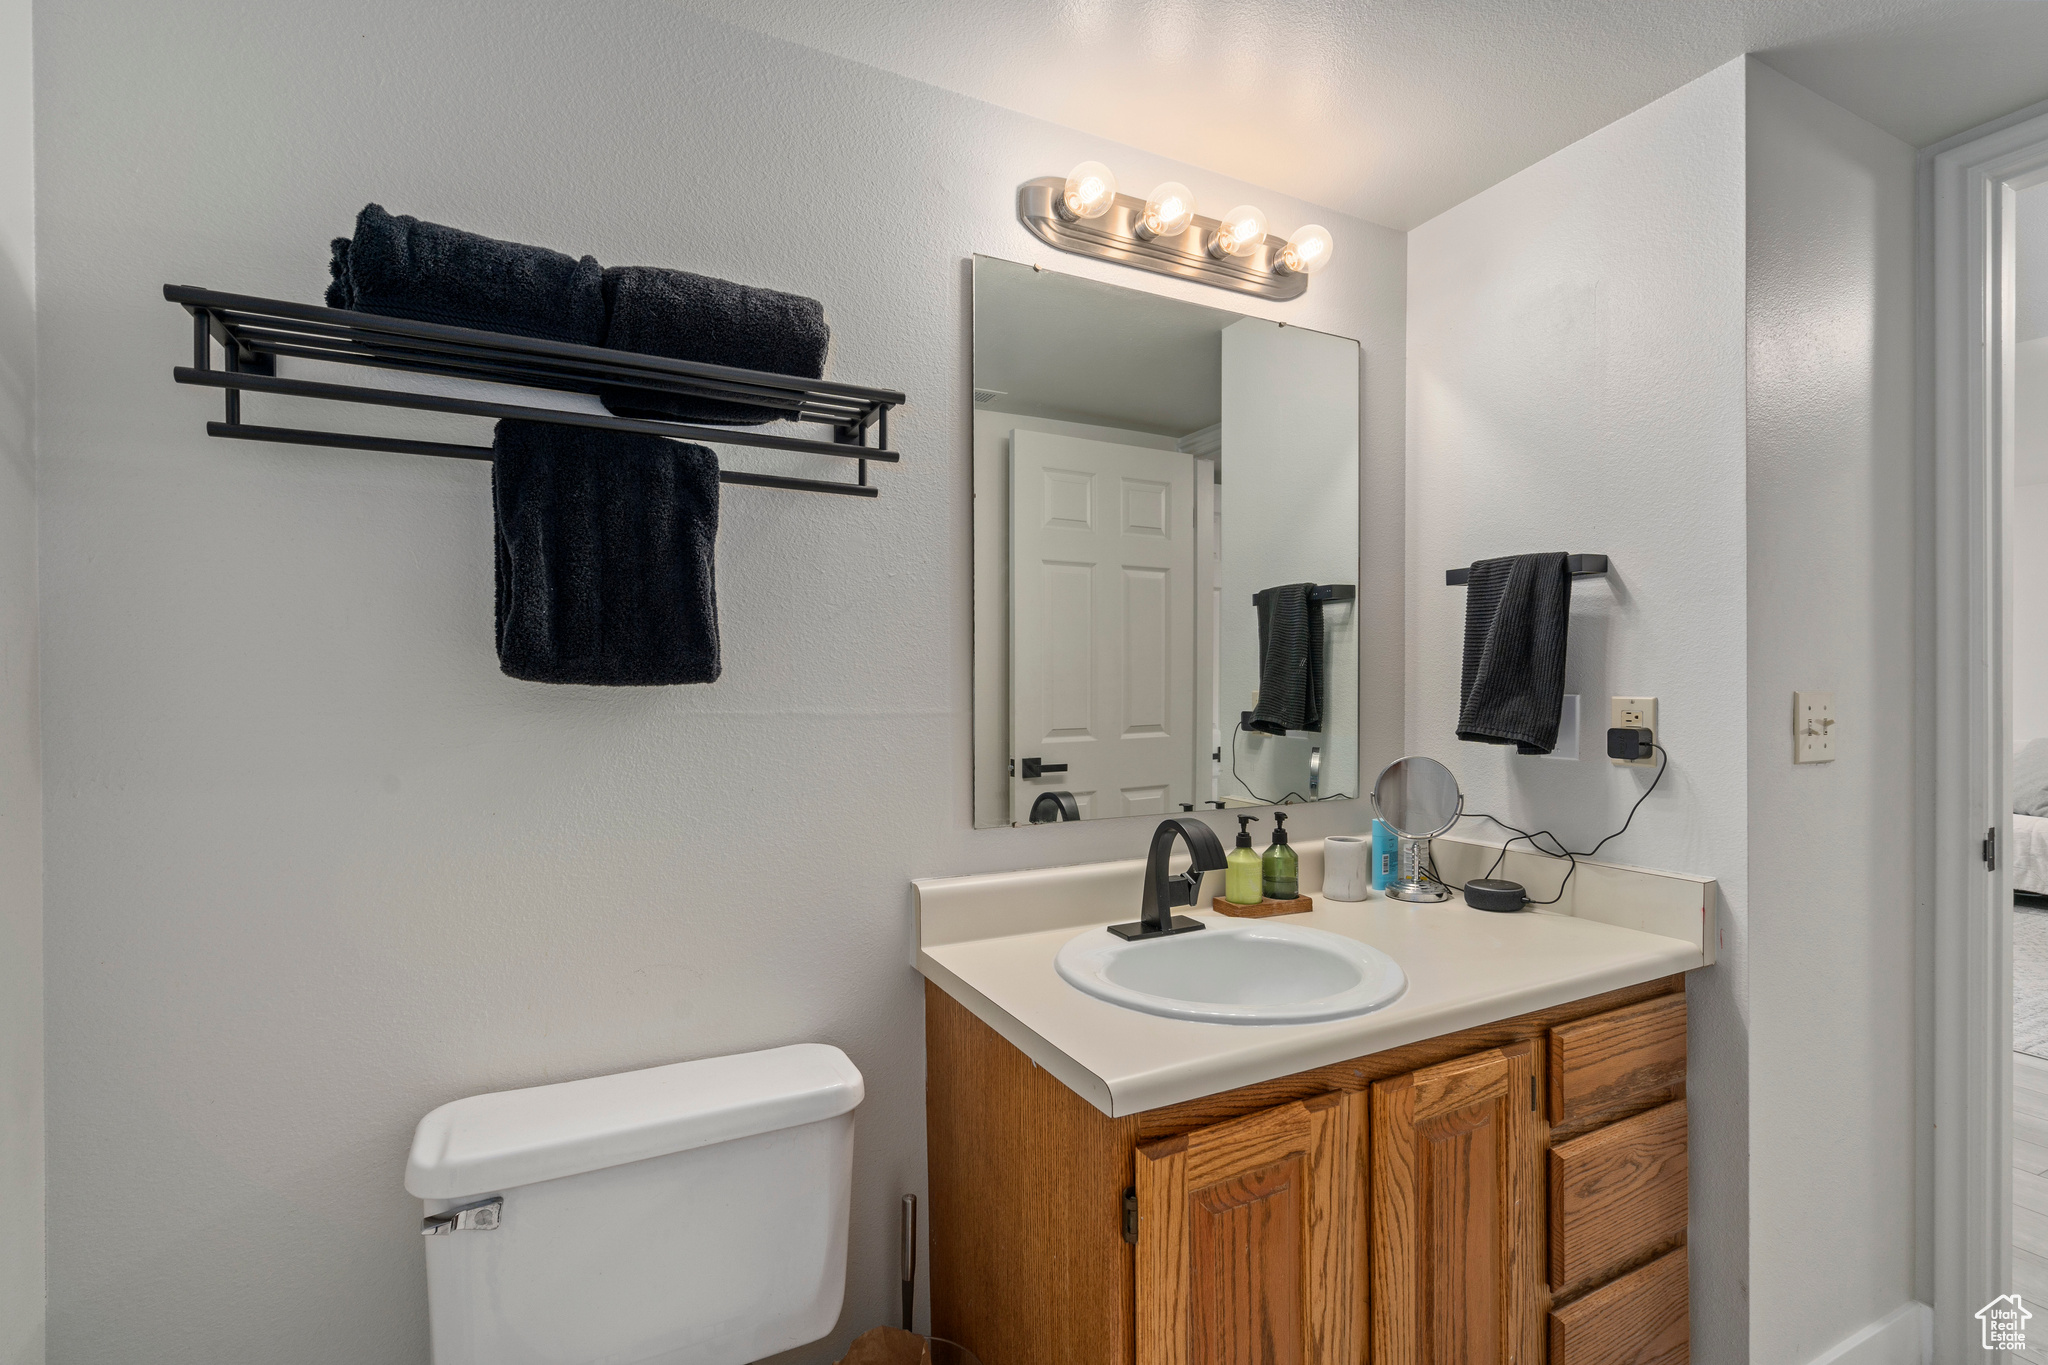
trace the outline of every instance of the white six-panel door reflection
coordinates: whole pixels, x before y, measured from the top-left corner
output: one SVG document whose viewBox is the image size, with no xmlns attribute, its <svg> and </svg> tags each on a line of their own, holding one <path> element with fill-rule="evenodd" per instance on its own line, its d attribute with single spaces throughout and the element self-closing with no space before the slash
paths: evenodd
<svg viewBox="0 0 2048 1365">
<path fill-rule="evenodd" d="M 1191 455 L 1017 429 L 1011 433 L 1011 819 L 1022 822 L 1040 791 L 1073 791 L 1084 818 L 1174 813 L 1195 800 L 1195 458 Z M 1065 768 L 1027 779 L 1025 759 Z"/>
</svg>

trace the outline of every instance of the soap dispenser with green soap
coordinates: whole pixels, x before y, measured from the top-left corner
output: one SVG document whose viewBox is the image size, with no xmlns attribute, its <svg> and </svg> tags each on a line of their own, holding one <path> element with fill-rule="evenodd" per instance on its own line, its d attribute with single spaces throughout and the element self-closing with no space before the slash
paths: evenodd
<svg viewBox="0 0 2048 1365">
<path fill-rule="evenodd" d="M 1254 849 L 1248 826 L 1258 817 L 1242 815 L 1238 817 L 1240 827 L 1234 846 L 1226 857 L 1225 886 L 1225 901 L 1242 906 L 1256 906 L 1262 902 L 1262 857 Z"/>
<path fill-rule="evenodd" d="M 1261 861 L 1263 897 L 1274 900 L 1292 901 L 1298 898 L 1299 857 L 1289 843 L 1284 824 L 1286 816 L 1276 811 L 1274 817 L 1276 828 L 1273 842 L 1265 852 Z"/>
</svg>

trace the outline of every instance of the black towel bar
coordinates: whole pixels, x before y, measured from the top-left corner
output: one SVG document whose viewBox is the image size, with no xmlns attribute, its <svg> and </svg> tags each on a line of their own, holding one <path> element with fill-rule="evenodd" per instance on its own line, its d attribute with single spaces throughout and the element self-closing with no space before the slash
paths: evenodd
<svg viewBox="0 0 2048 1365">
<path fill-rule="evenodd" d="M 1350 602 L 1356 599 L 1356 586 L 1349 584 L 1325 584 L 1314 587 L 1309 595 L 1309 600 L 1317 602 Z"/>
<path fill-rule="evenodd" d="M 491 459 L 490 447 L 246 424 L 241 419 L 241 395 L 247 391 L 416 410 L 530 420 L 799 454 L 845 457 L 859 462 L 855 481 L 845 482 L 721 470 L 722 483 L 872 498 L 880 491 L 868 482 L 869 462 L 897 463 L 901 454 L 888 448 L 888 410 L 906 402 L 903 393 L 328 308 L 166 284 L 163 296 L 188 310 L 194 322 L 193 364 L 173 368 L 175 382 L 223 389 L 226 421 L 207 423 L 209 436 L 474 459 Z M 633 388 L 660 395 L 752 401 L 794 414 L 792 420 L 831 428 L 831 440 L 812 440 L 762 431 L 494 402 L 473 398 L 282 377 L 275 374 L 278 356 L 585 394 Z M 223 348 L 225 369 L 213 368 L 212 342 Z"/>
<path fill-rule="evenodd" d="M 1604 576 L 1608 571 L 1608 557 L 1603 554 L 1574 554 L 1567 557 L 1567 568 L 1573 578 Z M 1450 586 L 1463 586 L 1469 581 L 1469 567 L 1446 570 L 1446 584 Z"/>
</svg>

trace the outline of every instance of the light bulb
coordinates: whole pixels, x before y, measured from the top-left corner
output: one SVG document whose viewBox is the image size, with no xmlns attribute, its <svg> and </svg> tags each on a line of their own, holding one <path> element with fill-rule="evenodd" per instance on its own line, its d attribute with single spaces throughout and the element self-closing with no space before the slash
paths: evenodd
<svg viewBox="0 0 2048 1365">
<path fill-rule="evenodd" d="M 1233 209 L 1223 218 L 1212 239 L 1209 249 L 1211 255 L 1220 258 L 1225 256 L 1242 257 L 1252 254 L 1264 240 L 1267 230 L 1267 218 L 1261 210 L 1251 205 L 1243 205 Z"/>
<path fill-rule="evenodd" d="M 1276 272 L 1283 274 L 1299 273 L 1307 276 L 1319 270 L 1330 260 L 1333 249 L 1333 240 L 1330 233 L 1319 225 L 1308 225 L 1296 231 L 1280 252 L 1275 263 Z"/>
<path fill-rule="evenodd" d="M 1116 192 L 1115 177 L 1105 164 L 1091 161 L 1077 165 L 1066 180 L 1059 203 L 1065 216 L 1074 219 L 1092 219 L 1107 213 L 1113 204 Z"/>
<path fill-rule="evenodd" d="M 1167 182 L 1156 187 L 1148 198 L 1137 225 L 1137 232 L 1141 239 L 1178 236 L 1186 232 L 1193 219 L 1195 208 L 1194 195 L 1185 185 L 1175 182 Z"/>
</svg>

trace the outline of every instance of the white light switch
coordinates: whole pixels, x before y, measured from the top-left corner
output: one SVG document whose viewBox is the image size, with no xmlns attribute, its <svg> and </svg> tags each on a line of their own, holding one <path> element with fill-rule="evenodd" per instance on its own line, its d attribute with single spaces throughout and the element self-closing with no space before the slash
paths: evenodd
<svg viewBox="0 0 2048 1365">
<path fill-rule="evenodd" d="M 1836 723 L 1834 712 L 1834 694 L 1830 692 L 1802 691 L 1794 694 L 1795 763 L 1820 763 L 1832 761 L 1835 757 L 1834 730 Z"/>
<path fill-rule="evenodd" d="M 1580 729 L 1580 697 L 1576 694 L 1565 694 L 1562 699 L 1556 744 L 1549 754 L 1532 756 L 1545 759 L 1576 761 L 1579 757 Z"/>
</svg>

